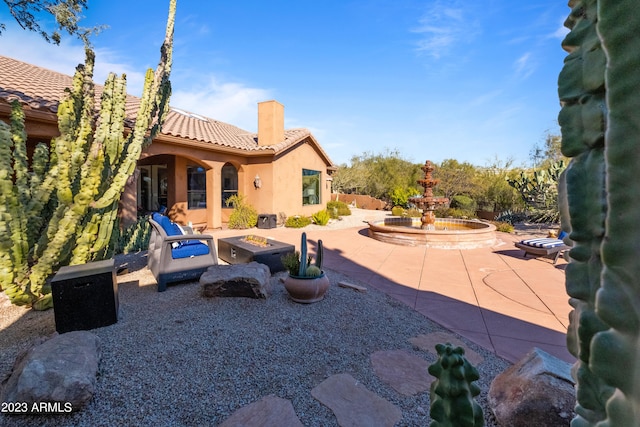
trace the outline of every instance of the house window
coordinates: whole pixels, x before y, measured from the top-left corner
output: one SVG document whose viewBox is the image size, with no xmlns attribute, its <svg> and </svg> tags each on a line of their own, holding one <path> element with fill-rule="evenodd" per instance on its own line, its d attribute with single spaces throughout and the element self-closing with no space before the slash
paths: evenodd
<svg viewBox="0 0 640 427">
<path fill-rule="evenodd" d="M 320 182 L 321 172 L 307 169 L 303 169 L 302 174 L 302 205 L 313 205 L 320 204 Z"/>
<path fill-rule="evenodd" d="M 231 164 L 228 163 L 223 166 L 221 173 L 222 185 L 222 207 L 225 208 L 227 207 L 226 202 L 228 198 L 238 193 L 238 176 L 236 168 Z"/>
<path fill-rule="evenodd" d="M 187 190 L 188 204 L 188 209 L 201 209 L 206 208 L 206 172 L 203 167 L 195 165 L 187 165 L 187 180 L 188 186 Z"/>
</svg>

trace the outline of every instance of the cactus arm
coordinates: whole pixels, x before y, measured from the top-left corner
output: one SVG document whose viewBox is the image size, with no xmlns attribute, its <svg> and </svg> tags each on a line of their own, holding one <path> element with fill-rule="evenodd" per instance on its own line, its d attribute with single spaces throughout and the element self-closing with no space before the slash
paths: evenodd
<svg viewBox="0 0 640 427">
<path fill-rule="evenodd" d="M 602 248 L 603 263 L 602 286 L 597 295 L 596 308 L 598 315 L 611 328 L 595 335 L 592 344 L 592 358 L 591 365 L 594 372 L 617 389 L 607 404 L 609 424 L 613 426 L 640 425 L 640 298 L 640 281 L 640 264 L 637 257 L 640 251 L 638 223 L 640 188 L 635 177 L 640 166 L 640 100 L 638 96 L 640 60 L 638 55 L 640 44 L 637 35 L 640 30 L 640 17 L 637 11 L 637 2 L 628 0 L 600 0 L 598 29 L 607 58 L 606 70 L 608 119 L 606 139 L 606 150 L 608 209 L 606 224 L 607 232 Z"/>
<path fill-rule="evenodd" d="M 6 291 L 9 284 L 13 283 L 15 273 L 12 252 L 12 240 L 10 222 L 11 211 L 14 197 L 12 176 L 11 152 L 13 143 L 10 130 L 10 126 L 0 120 L 0 286 Z"/>
<path fill-rule="evenodd" d="M 100 141 L 104 146 L 105 155 L 111 166 L 116 165 L 122 151 L 125 119 L 125 111 L 124 107 L 126 103 L 126 76 L 116 77 L 115 73 L 110 73 L 105 84 L 103 93 L 101 99 L 101 103 L 99 124 L 96 130 L 96 140 Z"/>
<path fill-rule="evenodd" d="M 306 276 L 307 262 L 307 245 L 306 232 L 303 232 L 301 236 L 300 262 L 300 268 L 299 266 L 298 276 L 302 277 Z"/>
<path fill-rule="evenodd" d="M 321 270 L 322 270 L 323 258 L 323 243 L 321 239 L 319 239 L 318 242 L 318 247 L 316 253 L 316 260 L 315 265 Z"/>
<path fill-rule="evenodd" d="M 12 208 L 10 213 L 11 217 L 10 223 L 13 258 L 15 263 L 15 270 L 18 280 L 22 279 L 26 273 L 29 248 L 28 233 L 28 216 L 24 214 L 22 207 L 30 200 L 29 175 L 26 147 L 26 141 L 27 137 L 24 125 L 24 113 L 18 101 L 13 101 L 11 105 L 11 135 L 13 142 L 13 169 L 15 184 L 15 192 L 10 196 Z"/>
</svg>

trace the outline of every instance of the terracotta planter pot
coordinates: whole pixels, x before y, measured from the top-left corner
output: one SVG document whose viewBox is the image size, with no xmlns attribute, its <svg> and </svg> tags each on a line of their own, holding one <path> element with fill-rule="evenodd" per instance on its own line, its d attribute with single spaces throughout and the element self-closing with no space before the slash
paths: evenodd
<svg viewBox="0 0 640 427">
<path fill-rule="evenodd" d="M 301 303 L 311 303 L 319 301 L 323 299 L 325 294 L 329 288 L 330 283 L 324 271 L 320 277 L 310 278 L 293 277 L 289 275 L 285 278 L 284 283 L 285 288 L 293 301 Z"/>
</svg>

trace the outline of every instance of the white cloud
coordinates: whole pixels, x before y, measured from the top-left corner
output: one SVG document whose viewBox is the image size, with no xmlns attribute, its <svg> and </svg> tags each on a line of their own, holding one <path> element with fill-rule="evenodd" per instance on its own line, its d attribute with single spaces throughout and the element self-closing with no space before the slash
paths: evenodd
<svg viewBox="0 0 640 427">
<path fill-rule="evenodd" d="M 557 39 L 564 39 L 567 34 L 568 34 L 570 30 L 566 27 L 564 25 L 565 18 L 563 17 L 558 28 L 556 30 L 552 35 L 551 37 Z"/>
<path fill-rule="evenodd" d="M 534 61 L 530 52 L 527 52 L 520 57 L 515 61 L 514 66 L 516 72 L 516 76 L 521 79 L 525 79 L 529 77 L 535 71 L 536 65 Z"/>
<path fill-rule="evenodd" d="M 424 37 L 417 42 L 418 46 L 417 50 L 428 54 L 437 59 L 445 55 L 459 43 L 468 40 L 477 30 L 477 25 L 471 20 L 465 19 L 465 11 L 468 10 L 468 6 L 459 2 L 443 1 L 437 1 L 433 6 L 419 21 L 419 26 L 411 31 L 415 33 L 420 34 Z"/>
<path fill-rule="evenodd" d="M 257 131 L 257 103 L 273 98 L 268 89 L 252 88 L 236 82 L 224 82 L 214 76 L 208 76 L 202 84 L 198 85 L 191 84 L 189 89 L 181 88 L 179 82 L 173 82 L 173 91 L 171 99 L 172 106 L 228 123 L 249 131 Z"/>
<path fill-rule="evenodd" d="M 70 75 L 72 75 L 77 65 L 84 61 L 84 49 L 81 43 L 69 37 L 63 37 L 60 45 L 50 44 L 45 41 L 36 33 L 24 30 L 18 26 L 11 23 L 6 23 L 6 29 L 0 37 L 0 54 L 9 57 L 25 62 Z"/>
<path fill-rule="evenodd" d="M 15 59 L 68 75 L 73 75 L 78 64 L 84 63 L 85 57 L 84 45 L 79 41 L 71 37 L 64 37 L 59 45 L 48 43 L 36 33 L 24 30 L 14 24 L 7 24 L 7 28 L 0 37 L 0 54 Z M 96 48 L 95 53 L 94 80 L 95 84 L 103 84 L 109 72 L 120 74 L 125 73 L 127 77 L 127 85 L 128 93 L 135 96 L 141 96 L 146 70 L 135 70 L 125 63 L 118 60 L 118 54 L 108 49 Z"/>
</svg>

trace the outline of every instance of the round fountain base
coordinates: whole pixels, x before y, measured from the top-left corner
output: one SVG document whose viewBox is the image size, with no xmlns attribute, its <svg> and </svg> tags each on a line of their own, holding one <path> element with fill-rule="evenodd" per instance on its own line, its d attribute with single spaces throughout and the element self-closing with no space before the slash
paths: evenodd
<svg viewBox="0 0 640 427">
<path fill-rule="evenodd" d="M 430 248 L 447 249 L 469 249 L 489 247 L 496 245 L 496 227 L 492 224 L 475 220 L 451 219 L 445 219 L 439 218 L 435 220 L 435 229 L 421 229 L 421 219 L 415 218 L 396 217 L 398 218 L 387 218 L 382 221 L 369 222 L 369 237 L 385 242 L 405 246 L 425 246 Z"/>
</svg>

